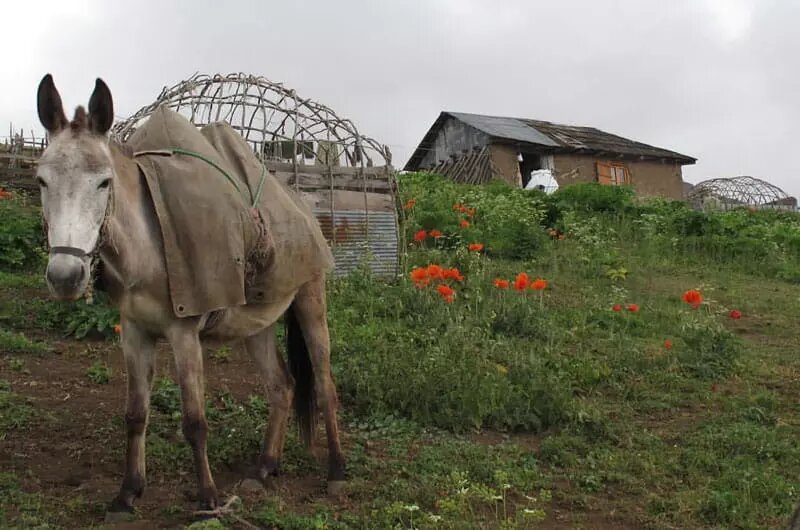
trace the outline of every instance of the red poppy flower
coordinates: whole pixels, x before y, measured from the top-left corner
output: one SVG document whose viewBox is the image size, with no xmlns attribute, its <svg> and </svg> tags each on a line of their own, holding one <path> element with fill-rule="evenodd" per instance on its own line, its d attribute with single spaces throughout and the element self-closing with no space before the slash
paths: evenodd
<svg viewBox="0 0 800 530">
<path fill-rule="evenodd" d="M 428 276 L 432 279 L 443 279 L 443 268 L 436 264 L 430 264 L 427 268 L 427 272 Z"/>
<path fill-rule="evenodd" d="M 527 289 L 530 282 L 529 277 L 525 272 L 520 272 L 516 277 L 513 286 L 515 290 L 519 291 L 523 291 Z"/>
<path fill-rule="evenodd" d="M 484 249 L 484 245 L 481 243 L 472 243 L 468 245 L 469 252 L 470 251 L 475 252 L 479 252 Z"/>
<path fill-rule="evenodd" d="M 466 211 L 466 208 L 462 205 L 459 203 L 457 203 L 453 205 L 453 210 L 458 212 L 463 213 Z"/>
<path fill-rule="evenodd" d="M 416 199 L 412 198 L 413 199 L 410 199 L 404 204 L 403 208 L 406 210 L 410 209 L 414 207 L 416 203 Z"/>
<path fill-rule="evenodd" d="M 622 310 L 622 305 L 620 304 L 614 304 L 611 309 L 615 312 L 621 312 Z"/>
<path fill-rule="evenodd" d="M 534 281 L 530 284 L 530 288 L 534 290 L 542 290 L 547 288 L 547 281 L 543 279 L 539 278 Z"/>
<path fill-rule="evenodd" d="M 686 303 L 691 305 L 696 310 L 701 304 L 703 300 L 703 296 L 699 291 L 695 290 L 687 290 L 682 296 L 682 300 Z"/>
<path fill-rule="evenodd" d="M 664 348 L 667 350 L 671 350 L 673 346 L 673 344 L 671 340 L 669 339 L 665 339 L 664 344 Z"/>
<path fill-rule="evenodd" d="M 460 227 L 463 229 L 465 229 L 469 227 L 470 225 L 470 223 L 465 219 L 464 219 L 460 221 Z"/>
<path fill-rule="evenodd" d="M 729 317 L 734 320 L 738 320 L 742 317 L 742 313 L 738 310 L 731 310 L 729 314 Z"/>
<path fill-rule="evenodd" d="M 442 272 L 442 279 L 452 279 L 461 283 L 464 279 L 460 272 L 457 268 L 451 268 L 449 269 L 444 269 Z"/>
<path fill-rule="evenodd" d="M 430 237 L 434 238 L 435 239 L 441 238 L 443 235 L 444 234 L 440 231 L 435 229 L 429 232 Z"/>
<path fill-rule="evenodd" d="M 121 334 L 122 329 L 120 324 L 115 324 L 113 327 L 113 332 L 118 335 Z"/>
<path fill-rule="evenodd" d="M 498 288 L 499 289 L 508 289 L 509 287 L 509 281 L 504 279 L 499 279 L 499 278 L 494 280 L 494 286 Z"/>
<path fill-rule="evenodd" d="M 636 304 L 630 304 L 628 305 L 627 306 L 627 310 L 634 313 L 639 311 L 640 307 Z"/>
<path fill-rule="evenodd" d="M 427 232 L 424 230 L 419 230 L 419 231 L 415 233 L 414 238 L 415 241 L 419 242 L 424 241 L 427 237 Z"/>
<path fill-rule="evenodd" d="M 431 279 L 428 274 L 427 268 L 421 267 L 417 267 L 411 271 L 410 276 L 412 280 L 419 288 L 427 286 Z"/>
<path fill-rule="evenodd" d="M 0 189 L 0 199 L 9 199 L 13 198 L 13 194 L 11 192 Z"/>
<path fill-rule="evenodd" d="M 452 303 L 454 298 L 455 292 L 452 288 L 446 285 L 442 284 L 437 287 L 437 291 L 441 296 L 447 303 Z"/>
</svg>

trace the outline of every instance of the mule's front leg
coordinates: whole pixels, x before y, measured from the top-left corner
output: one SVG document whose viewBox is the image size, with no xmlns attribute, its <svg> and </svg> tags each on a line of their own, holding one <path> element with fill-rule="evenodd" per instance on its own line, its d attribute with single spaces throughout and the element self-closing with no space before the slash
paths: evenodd
<svg viewBox="0 0 800 530">
<path fill-rule="evenodd" d="M 202 510 L 214 510 L 218 505 L 218 493 L 211 474 L 207 456 L 207 438 L 208 426 L 204 409 L 204 384 L 202 350 L 198 332 L 197 319 L 182 319 L 167 331 L 167 338 L 173 348 L 182 399 L 182 427 L 184 435 L 193 450 L 194 463 L 198 482 L 198 501 Z"/>
<path fill-rule="evenodd" d="M 149 411 L 150 395 L 153 378 L 155 339 L 141 330 L 131 321 L 123 319 L 121 337 L 122 348 L 127 368 L 127 381 L 128 392 L 125 419 L 127 435 L 127 447 L 125 473 L 119 493 L 112 502 L 109 511 L 112 514 L 132 512 L 134 500 L 141 496 L 145 483 L 145 437 Z"/>
</svg>

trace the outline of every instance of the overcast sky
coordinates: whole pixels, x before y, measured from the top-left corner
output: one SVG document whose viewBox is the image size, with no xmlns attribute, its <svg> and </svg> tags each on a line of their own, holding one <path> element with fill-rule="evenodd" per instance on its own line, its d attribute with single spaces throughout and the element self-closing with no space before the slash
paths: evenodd
<svg viewBox="0 0 800 530">
<path fill-rule="evenodd" d="M 44 73 L 52 72 L 67 107 L 87 103 L 95 77 L 102 77 L 112 90 L 120 119 L 152 101 L 164 85 L 171 85 L 194 73 L 256 73 L 296 89 L 300 96 L 315 99 L 354 121 L 362 132 L 392 147 L 395 167 L 402 166 L 441 110 L 525 117 L 594 127 L 699 158 L 697 165 L 684 167 L 685 179 L 692 182 L 719 176 L 753 175 L 775 183 L 793 195 L 800 195 L 795 149 L 800 103 L 800 0 L 509 0 L 259 1 L 35 1 L 3 3 L 0 135 L 8 135 L 8 125 L 39 130 L 34 90 Z"/>
</svg>

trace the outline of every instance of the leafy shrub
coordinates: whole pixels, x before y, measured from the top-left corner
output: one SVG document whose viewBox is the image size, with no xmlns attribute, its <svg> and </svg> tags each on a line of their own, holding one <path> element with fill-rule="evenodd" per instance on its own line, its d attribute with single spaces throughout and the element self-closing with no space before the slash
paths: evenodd
<svg viewBox="0 0 800 530">
<path fill-rule="evenodd" d="M 0 200 L 0 253 L 0 268 L 11 270 L 18 270 L 29 267 L 38 267 L 43 263 L 44 255 L 44 238 L 40 212 L 38 208 L 24 206 L 18 198 L 9 200 Z"/>
<path fill-rule="evenodd" d="M 110 381 L 111 375 L 111 368 L 103 362 L 98 360 L 93 363 L 87 370 L 87 376 L 94 384 L 106 384 Z"/>
<path fill-rule="evenodd" d="M 114 327 L 120 320 L 118 311 L 111 306 L 108 297 L 101 293 L 97 293 L 92 304 L 87 303 L 84 299 L 71 303 L 68 308 L 64 307 L 66 322 L 66 333 L 79 339 L 92 335 L 110 338 L 114 336 Z"/>
<path fill-rule="evenodd" d="M 594 183 L 579 183 L 573 185 L 561 187 L 549 197 L 549 200 L 556 204 L 559 210 L 578 210 L 594 212 L 616 213 L 620 214 L 633 205 L 634 191 L 630 186 L 611 186 Z"/>
<path fill-rule="evenodd" d="M 480 242 L 486 245 L 487 251 L 493 256 L 509 258 L 530 258 L 548 241 L 542 228 L 547 212 L 543 194 L 514 188 L 502 182 L 496 182 L 483 186 L 461 185 L 437 175 L 425 173 L 401 175 L 401 186 L 404 201 L 415 200 L 415 206 L 407 211 L 408 221 L 406 228 L 407 239 L 412 242 L 414 233 L 420 230 L 440 230 L 444 236 L 435 243 L 438 248 L 447 249 L 456 248 L 470 242 Z M 462 205 L 468 208 L 476 208 L 473 216 L 454 210 L 454 205 Z M 467 221 L 469 225 L 466 229 L 460 226 L 461 221 Z"/>
</svg>

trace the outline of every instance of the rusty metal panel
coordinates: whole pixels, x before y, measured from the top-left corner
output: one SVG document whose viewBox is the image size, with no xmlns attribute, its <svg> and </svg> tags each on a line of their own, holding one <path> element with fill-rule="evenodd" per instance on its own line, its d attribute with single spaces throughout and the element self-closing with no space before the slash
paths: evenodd
<svg viewBox="0 0 800 530">
<path fill-rule="evenodd" d="M 320 224 L 322 230 L 332 249 L 336 264 L 335 273 L 336 277 L 346 275 L 358 268 L 361 264 L 367 261 L 370 269 L 375 276 L 386 278 L 397 276 L 399 268 L 398 239 L 396 213 L 358 210 L 341 210 L 315 209 L 313 211 Z"/>
</svg>

